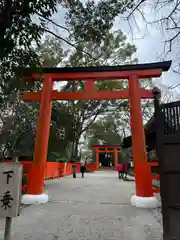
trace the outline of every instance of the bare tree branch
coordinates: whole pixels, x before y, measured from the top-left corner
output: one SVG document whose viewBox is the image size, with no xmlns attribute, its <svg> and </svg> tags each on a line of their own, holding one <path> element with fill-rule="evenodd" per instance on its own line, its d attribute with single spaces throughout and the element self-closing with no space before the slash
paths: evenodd
<svg viewBox="0 0 180 240">
<path fill-rule="evenodd" d="M 146 1 L 147 0 L 141 0 L 129 14 L 127 18 L 129 18 L 139 7 L 142 3 Z"/>
<path fill-rule="evenodd" d="M 71 33 L 69 29 L 63 26 L 58 24 L 51 19 L 48 18 L 37 12 L 36 14 L 40 17 L 40 20 L 44 19 L 45 20 L 60 28 L 65 30 L 70 33 Z"/>
<path fill-rule="evenodd" d="M 80 51 L 87 55 L 93 59 L 95 60 L 97 59 L 93 58 L 93 56 L 89 53 L 81 49 L 74 44 L 65 39 L 66 38 L 61 37 L 55 33 L 46 28 L 43 28 L 42 26 L 41 30 L 50 34 L 59 39 L 63 41 L 74 48 L 75 48 Z"/>
<path fill-rule="evenodd" d="M 173 51 L 172 50 L 172 44 L 173 40 L 174 40 L 180 35 L 180 31 L 171 38 L 165 41 L 165 43 L 169 43 L 169 52 Z"/>
<path fill-rule="evenodd" d="M 134 13 L 137 12 L 140 14 L 146 25 L 147 27 L 147 24 L 156 24 L 160 23 L 162 27 L 162 29 L 164 29 L 168 32 L 169 30 L 171 34 L 173 30 L 174 32 L 175 30 L 174 36 L 166 40 L 165 41 L 165 46 L 166 46 L 168 42 L 168 46 L 169 45 L 168 49 L 167 54 L 172 51 L 172 45 L 174 41 L 174 40 L 178 38 L 180 34 L 180 19 L 179 15 L 180 7 L 179 9 L 180 3 L 180 1 L 178 0 L 174 1 L 170 1 L 166 0 L 162 1 L 157 0 L 157 1 L 152 3 L 153 7 L 154 5 L 154 10 L 156 11 L 155 16 L 157 16 L 158 12 L 158 11 L 162 11 L 163 14 L 164 8 L 169 6 L 170 12 L 165 16 L 161 17 L 156 20 L 150 21 L 147 20 L 144 13 L 143 14 L 143 10 L 139 8 L 146 0 L 142 0 L 138 3 L 137 3 L 133 10 L 129 13 L 128 18 L 127 16 L 128 23 L 130 26 L 131 33 L 133 28 L 129 22 L 130 17 L 133 17 L 133 19 L 135 18 Z"/>
<path fill-rule="evenodd" d="M 80 134 L 81 134 L 87 130 L 92 124 L 96 119 L 100 113 L 98 113 L 89 121 L 90 122 L 86 125 L 87 126 L 82 129 Z"/>
</svg>

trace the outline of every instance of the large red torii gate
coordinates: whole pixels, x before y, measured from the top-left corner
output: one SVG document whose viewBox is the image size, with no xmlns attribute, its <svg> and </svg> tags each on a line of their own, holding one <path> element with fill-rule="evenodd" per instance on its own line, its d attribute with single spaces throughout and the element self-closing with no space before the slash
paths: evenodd
<svg viewBox="0 0 180 240">
<path fill-rule="evenodd" d="M 22 99 L 25 101 L 40 101 L 40 110 L 36 134 L 35 148 L 34 150 L 33 161 L 28 184 L 28 194 L 22 195 L 22 203 L 26 204 L 43 203 L 48 202 L 48 196 L 44 192 L 44 180 L 45 166 L 47 155 L 49 134 L 51 117 L 52 100 L 104 100 L 129 99 L 130 103 L 131 124 L 132 136 L 132 142 L 136 187 L 136 195 L 132 196 L 131 201 L 132 204 L 139 207 L 157 207 L 157 200 L 153 195 L 151 178 L 150 177 L 150 169 L 147 161 L 146 154 L 145 139 L 143 125 L 141 107 L 141 99 L 152 98 L 152 92 L 148 90 L 139 87 L 139 79 L 155 77 L 160 77 L 163 71 L 168 71 L 171 64 L 171 61 L 157 63 L 117 66 L 84 67 L 76 68 L 43 68 L 41 75 L 38 69 L 36 70 L 27 68 L 21 69 L 24 80 L 28 81 L 42 79 L 43 83 L 42 91 L 38 92 L 28 92 L 24 93 Z M 109 91 L 107 90 L 97 91 L 95 87 L 95 80 L 107 80 L 128 79 L 128 88 L 121 91 Z M 84 91 L 80 92 L 58 92 L 53 90 L 53 81 L 73 81 L 77 80 L 85 80 Z"/>
</svg>

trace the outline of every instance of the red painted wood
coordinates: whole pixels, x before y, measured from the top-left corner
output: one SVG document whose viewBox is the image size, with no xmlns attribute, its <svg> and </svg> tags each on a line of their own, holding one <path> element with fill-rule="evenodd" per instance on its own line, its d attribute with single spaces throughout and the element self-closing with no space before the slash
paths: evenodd
<svg viewBox="0 0 180 240">
<path fill-rule="evenodd" d="M 160 193 L 160 189 L 153 188 L 152 191 L 153 189 L 153 193 Z"/>
<path fill-rule="evenodd" d="M 43 88 L 41 96 L 40 109 L 38 120 L 38 124 L 37 128 L 35 146 L 33 157 L 32 167 L 30 171 L 29 175 L 28 193 L 31 194 L 42 194 L 44 190 L 44 177 L 46 169 L 46 163 L 48 147 L 49 133 L 50 129 L 51 115 L 51 111 L 52 105 L 51 96 L 53 87 L 53 83 L 51 78 L 48 78 L 43 81 Z"/>
<path fill-rule="evenodd" d="M 159 163 L 157 162 L 149 162 L 147 163 L 151 166 L 159 166 Z"/>
<path fill-rule="evenodd" d="M 44 179 L 52 179 L 69 175 L 73 174 L 72 173 L 72 163 L 66 163 L 68 164 L 63 163 L 51 162 L 46 162 L 46 167 L 44 177 Z M 23 165 L 23 168 L 24 174 L 22 174 L 28 178 L 31 170 L 32 165 L 32 161 L 24 161 L 20 163 Z M 90 171 L 95 171 L 96 169 L 96 164 L 94 163 L 90 163 L 87 165 L 87 169 Z M 76 163 L 76 172 L 79 173 L 80 173 L 80 163 Z M 27 185 L 22 186 L 22 190 L 25 191 L 27 191 L 28 187 L 28 183 Z M 6 160 L 3 162 L 12 162 L 12 160 Z M 62 176 L 60 176 L 60 173 L 62 173 Z"/>
<path fill-rule="evenodd" d="M 160 179 L 159 175 L 152 175 L 152 179 L 159 180 Z"/>
<path fill-rule="evenodd" d="M 94 91 L 74 92 L 64 92 L 52 91 L 52 98 L 51 96 L 52 101 L 61 100 L 108 100 L 125 99 L 129 99 L 129 90 L 127 89 L 123 89 L 125 90 L 117 91 L 104 90 L 98 91 Z M 27 92 L 22 95 L 22 100 L 27 101 L 40 101 L 41 97 L 41 92 Z M 142 89 L 140 89 L 140 95 L 141 99 L 145 99 L 149 98 L 149 99 L 153 98 L 152 93 L 150 90 Z"/>
<path fill-rule="evenodd" d="M 88 92 L 91 91 L 96 91 L 95 84 L 95 83 L 94 79 L 90 80 L 90 79 L 86 80 L 85 79 L 84 87 L 84 91 Z"/>
<path fill-rule="evenodd" d="M 147 160 L 146 147 L 145 140 L 145 136 L 142 117 L 141 101 L 141 97 L 139 87 L 139 78 L 137 75 L 133 75 L 129 77 L 129 85 L 130 107 L 130 114 L 132 138 L 132 149 L 134 164 L 135 179 L 136 185 L 136 195 L 140 197 L 152 197 L 153 195 L 152 187 L 151 170 Z"/>
</svg>

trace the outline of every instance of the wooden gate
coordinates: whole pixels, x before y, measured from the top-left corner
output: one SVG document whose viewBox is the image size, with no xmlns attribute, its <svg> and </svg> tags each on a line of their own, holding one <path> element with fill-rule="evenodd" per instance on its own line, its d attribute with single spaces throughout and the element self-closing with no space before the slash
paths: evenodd
<svg viewBox="0 0 180 240">
<path fill-rule="evenodd" d="M 156 106 L 156 112 L 155 116 L 157 125 L 156 138 L 157 136 L 157 152 L 159 160 L 160 170 L 160 190 L 162 205 L 163 229 L 163 240 L 171 240 L 180 239 L 180 101 L 177 102 L 173 102 Z"/>
</svg>

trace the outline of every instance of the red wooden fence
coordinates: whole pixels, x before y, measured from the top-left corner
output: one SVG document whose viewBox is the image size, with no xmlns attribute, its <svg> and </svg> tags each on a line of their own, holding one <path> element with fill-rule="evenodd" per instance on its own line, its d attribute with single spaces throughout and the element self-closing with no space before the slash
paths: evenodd
<svg viewBox="0 0 180 240">
<path fill-rule="evenodd" d="M 51 162 L 47 162 L 46 164 L 45 179 L 52 179 L 66 176 L 72 174 L 72 163 L 63 163 Z M 23 164 L 23 175 L 27 177 L 27 184 L 28 182 L 28 176 L 31 168 L 32 162 L 33 161 L 24 161 L 20 162 Z M 88 171 L 95 171 L 96 169 L 96 164 L 94 163 L 89 163 L 87 166 Z M 159 166 L 159 163 L 157 162 L 149 162 L 150 167 L 155 166 Z M 152 180 L 154 179 L 159 180 L 159 174 L 152 174 Z M 80 171 L 80 163 L 76 163 L 76 172 L 79 173 Z M 158 188 L 154 188 L 153 186 L 153 192 L 155 193 L 159 193 L 160 191 L 160 189 Z M 28 186 L 29 185 L 23 185 L 22 190 L 26 191 Z M 13 160 L 5 160 L 5 162 L 10 162 Z"/>
<path fill-rule="evenodd" d="M 72 173 L 72 163 L 63 163 L 51 162 L 47 162 L 46 165 L 45 175 L 45 179 L 52 179 L 65 176 L 73 174 Z M 31 169 L 32 161 L 23 161 L 21 162 L 23 165 L 23 175 L 27 177 L 27 183 L 28 181 L 28 176 Z M 96 164 L 94 163 L 89 163 L 87 166 L 88 171 L 95 171 L 96 169 Z M 80 163 L 76 163 L 76 172 L 79 173 L 80 171 Z M 23 185 L 22 190 L 26 191 L 28 186 L 29 185 Z M 13 160 L 5 160 L 5 162 L 10 162 Z"/>
</svg>

